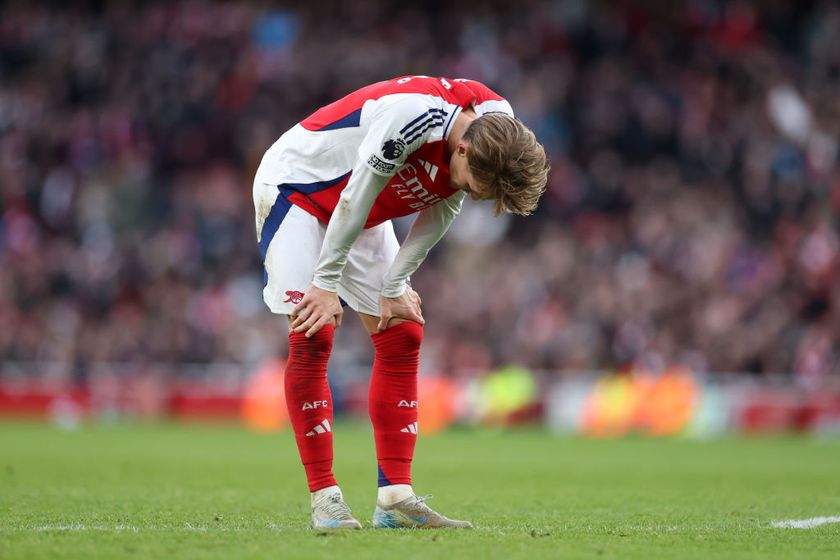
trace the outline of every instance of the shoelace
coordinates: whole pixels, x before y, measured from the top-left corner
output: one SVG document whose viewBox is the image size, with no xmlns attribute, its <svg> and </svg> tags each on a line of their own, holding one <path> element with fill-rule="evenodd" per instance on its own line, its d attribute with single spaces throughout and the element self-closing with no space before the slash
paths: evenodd
<svg viewBox="0 0 840 560">
<path fill-rule="evenodd" d="M 424 511 L 427 511 L 435 513 L 432 509 L 426 502 L 426 501 L 435 497 L 431 494 L 420 496 L 414 495 L 416 500 L 413 505 L 419 508 Z"/>
<path fill-rule="evenodd" d="M 324 510 L 332 519 L 343 520 L 352 519 L 351 511 L 340 495 L 335 494 L 327 498 L 327 503 L 321 504 Z"/>
</svg>

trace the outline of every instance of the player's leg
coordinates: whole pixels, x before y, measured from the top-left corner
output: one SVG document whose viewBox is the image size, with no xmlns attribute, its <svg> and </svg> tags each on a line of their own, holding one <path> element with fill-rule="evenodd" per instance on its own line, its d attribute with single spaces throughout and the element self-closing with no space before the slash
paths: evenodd
<svg viewBox="0 0 840 560">
<path fill-rule="evenodd" d="M 423 326 L 411 321 L 394 320 L 386 331 L 376 332 L 379 316 L 360 314 L 363 323 L 369 331 L 375 349 L 374 360 L 370 382 L 368 406 L 369 414 L 373 426 L 377 457 L 379 497 L 391 501 L 397 501 L 408 496 L 411 490 L 411 469 L 417 436 L 418 418 L 418 374 L 420 347 L 423 336 Z"/>
<path fill-rule="evenodd" d="M 374 363 L 371 377 L 368 408 L 374 431 L 378 469 L 378 486 L 377 507 L 374 516 L 374 527 L 469 527 L 470 523 L 451 520 L 433 511 L 412 491 L 411 468 L 418 430 L 418 394 L 417 384 L 420 348 L 423 336 L 423 326 L 410 321 L 394 320 L 386 331 L 376 332 L 379 321 L 379 298 L 383 280 L 399 248 L 390 222 L 362 232 L 349 254 L 339 293 L 358 314 L 370 335 L 375 348 Z"/>
<path fill-rule="evenodd" d="M 310 339 L 289 329 L 289 355 L 285 370 L 285 394 L 291 422 L 311 493 L 312 513 L 312 526 L 316 528 L 361 528 L 360 524 L 352 516 L 343 499 L 333 473 L 333 405 L 327 377 L 327 363 L 331 352 L 335 326 L 331 324 L 324 327 Z M 275 203 L 261 213 L 257 205 L 259 240 L 265 266 L 265 286 L 263 294 L 265 302 L 274 313 L 290 315 L 311 281 L 323 240 L 324 228 L 315 218 L 287 201 L 281 191 L 266 189 L 266 196 L 275 195 Z"/>
<path fill-rule="evenodd" d="M 361 524 L 353 517 L 333 474 L 333 404 L 327 377 L 327 365 L 332 347 L 335 326 L 334 322 L 323 327 L 311 337 L 307 338 L 304 333 L 289 332 L 289 355 L 284 374 L 286 400 L 301 460 L 304 466 L 311 495 L 312 518 L 310 527 L 318 529 L 361 528 Z"/>
</svg>

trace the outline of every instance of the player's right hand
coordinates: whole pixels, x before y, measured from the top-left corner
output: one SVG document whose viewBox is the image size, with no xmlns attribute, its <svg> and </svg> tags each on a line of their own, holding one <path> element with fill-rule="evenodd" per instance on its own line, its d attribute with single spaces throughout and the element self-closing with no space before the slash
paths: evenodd
<svg viewBox="0 0 840 560">
<path fill-rule="evenodd" d="M 293 319 L 291 326 L 294 333 L 304 333 L 307 338 L 313 336 L 324 326 L 334 321 L 336 326 L 340 326 L 343 312 L 337 293 L 310 286 L 301 301 L 293 310 Z"/>
</svg>

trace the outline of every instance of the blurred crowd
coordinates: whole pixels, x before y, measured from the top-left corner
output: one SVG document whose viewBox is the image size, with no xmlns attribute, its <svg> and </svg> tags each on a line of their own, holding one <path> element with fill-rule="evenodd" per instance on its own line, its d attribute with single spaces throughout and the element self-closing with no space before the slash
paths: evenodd
<svg viewBox="0 0 840 560">
<path fill-rule="evenodd" d="M 422 369 L 442 372 L 483 371 L 512 362 L 539 369 L 572 371 L 641 365 L 655 372 L 679 362 L 700 371 L 788 374 L 811 386 L 840 376 L 840 162 L 840 6 L 830 1 L 587 2 L 582 0 L 400 3 L 367 1 L 271 4 L 198 0 L 181 2 L 0 2 L 0 363 L 57 364 L 66 375 L 83 376 L 97 363 L 254 364 L 285 349 L 285 322 L 265 309 L 261 299 L 262 273 L 255 238 L 250 182 L 263 152 L 282 132 L 318 107 L 364 84 L 398 75 L 422 74 L 479 79 L 503 94 L 545 145 L 552 163 L 549 189 L 536 216 L 493 220 L 487 207 L 472 204 L 413 279 L 428 319 Z M 337 340 L 333 365 L 369 363 L 372 349 L 358 322 L 347 320 Z"/>
</svg>

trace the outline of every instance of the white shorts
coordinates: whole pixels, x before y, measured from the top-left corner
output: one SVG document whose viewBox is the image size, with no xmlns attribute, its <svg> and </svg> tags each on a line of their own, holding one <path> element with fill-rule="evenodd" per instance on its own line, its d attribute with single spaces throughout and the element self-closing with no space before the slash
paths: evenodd
<svg viewBox="0 0 840 560">
<path fill-rule="evenodd" d="M 273 313 L 289 315 L 312 282 L 326 231 L 326 225 L 304 210 L 288 202 L 281 188 L 266 181 L 271 179 L 258 171 L 254 186 L 254 199 L 257 223 L 257 234 L 265 268 L 263 297 L 266 304 Z M 368 229 L 363 229 L 349 251 L 347 263 L 338 286 L 338 295 L 351 308 L 359 312 L 379 317 L 379 298 L 385 277 L 395 259 L 399 246 L 392 224 L 388 221 Z"/>
</svg>

